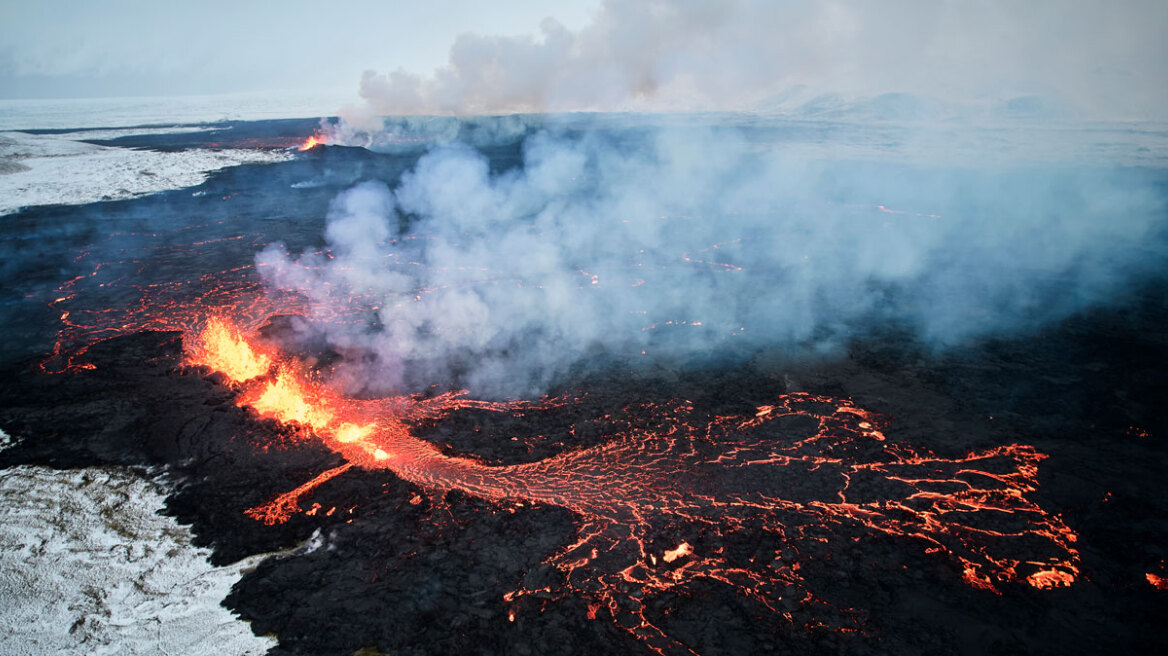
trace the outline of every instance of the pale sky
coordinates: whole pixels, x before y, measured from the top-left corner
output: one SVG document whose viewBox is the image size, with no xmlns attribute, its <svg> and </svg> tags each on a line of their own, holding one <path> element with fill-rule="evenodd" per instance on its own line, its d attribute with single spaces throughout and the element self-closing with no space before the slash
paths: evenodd
<svg viewBox="0 0 1168 656">
<path fill-rule="evenodd" d="M 199 3 L 133 0 L 0 0 L 0 98 L 156 96 L 297 90 L 363 99 L 366 114 L 444 113 L 448 114 L 596 110 L 764 110 L 797 91 L 801 99 L 831 92 L 852 99 L 891 93 L 984 107 L 1043 106 L 1069 116 L 1104 119 L 1168 119 L 1168 0 L 675 0 L 431 0 L 339 2 L 212 0 Z"/>
<path fill-rule="evenodd" d="M 455 37 L 464 32 L 509 35 L 537 34 L 542 19 L 550 17 L 575 30 L 587 23 L 600 0 L 509 0 L 498 2 L 475 0 L 372 0 L 330 3 L 300 0 L 202 0 L 198 2 L 177 2 L 166 0 L 0 0 L 0 98 L 162 96 L 276 90 L 307 87 L 356 93 L 363 71 L 404 69 L 426 75 L 445 62 Z"/>
</svg>

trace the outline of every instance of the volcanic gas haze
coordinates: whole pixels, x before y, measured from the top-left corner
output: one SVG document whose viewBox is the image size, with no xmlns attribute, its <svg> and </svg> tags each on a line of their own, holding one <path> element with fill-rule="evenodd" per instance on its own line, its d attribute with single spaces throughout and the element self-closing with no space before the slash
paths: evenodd
<svg viewBox="0 0 1168 656">
<path fill-rule="evenodd" d="M 1165 119 L 1168 101 L 1158 66 L 1168 55 L 1160 35 L 1168 24 L 1168 13 L 1162 3 L 1144 0 L 1112 6 L 1076 1 L 937 3 L 902 0 L 874 5 L 853 0 L 814 4 L 765 0 L 726 2 L 656 0 L 642 3 L 603 2 L 587 24 L 574 30 L 549 17 L 528 35 L 464 33 L 451 44 L 446 62 L 430 73 L 418 70 L 366 70 L 359 89 L 366 105 L 342 111 L 353 125 L 377 126 L 378 117 L 408 114 L 487 114 L 583 111 L 830 111 L 851 100 L 863 104 L 891 93 L 881 110 L 899 118 L 947 118 L 972 112 L 978 116 L 1018 113 L 1046 118 L 1074 115 L 1097 120 Z"/>
<path fill-rule="evenodd" d="M 367 181 L 339 194 L 328 211 L 325 252 L 291 253 L 278 242 L 258 253 L 259 271 L 270 287 L 309 296 L 324 314 L 309 317 L 313 329 L 340 352 L 355 354 L 335 374 L 350 391 L 408 391 L 438 383 L 496 397 L 539 394 L 570 372 L 613 361 L 735 361 L 766 347 L 813 355 L 838 351 L 848 340 L 874 330 L 909 328 L 931 347 L 943 348 L 980 337 L 1028 332 L 1115 297 L 1130 283 L 1158 267 L 1162 257 L 1144 246 L 1165 208 L 1154 181 L 1135 170 L 1042 166 L 1015 155 L 995 163 L 984 150 L 911 151 L 882 165 L 826 160 L 831 141 L 790 146 L 746 125 L 697 123 L 672 128 L 634 120 L 629 124 L 538 125 L 512 143 L 523 159 L 512 168 L 492 169 L 483 153 L 463 145 L 435 146 L 395 185 Z M 1060 137 L 1053 133 L 1030 135 L 1035 151 L 1053 155 Z M 365 322 L 332 321 L 338 310 L 360 306 L 369 313 Z M 973 170 L 945 160 L 957 156 L 981 163 Z"/>
</svg>

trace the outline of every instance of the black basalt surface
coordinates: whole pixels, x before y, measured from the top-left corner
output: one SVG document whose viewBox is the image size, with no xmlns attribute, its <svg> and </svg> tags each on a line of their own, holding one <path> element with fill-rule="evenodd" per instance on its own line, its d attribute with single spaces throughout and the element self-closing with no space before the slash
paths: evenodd
<svg viewBox="0 0 1168 656">
<path fill-rule="evenodd" d="M 419 435 L 451 453 L 474 455 L 492 464 L 528 462 L 605 440 L 603 415 L 631 403 L 687 398 L 700 415 L 740 413 L 790 390 L 842 395 L 891 419 L 887 437 L 953 455 L 1009 443 L 1031 443 L 1050 456 L 1040 466 L 1038 502 L 1078 533 L 1083 575 L 1071 588 L 1042 591 L 1015 583 L 999 595 L 967 587 L 953 564 L 908 541 L 862 533 L 836 535 L 821 552 L 803 552 L 803 576 L 823 599 L 859 614 L 860 632 L 809 629 L 775 615 L 716 580 L 648 599 L 646 617 L 700 653 L 1096 653 L 1103 648 L 1150 654 L 1168 647 L 1160 622 L 1168 613 L 1168 594 L 1147 583 L 1146 573 L 1165 572 L 1168 538 L 1166 414 L 1160 400 L 1168 397 L 1168 335 L 1162 291 L 1153 289 L 1127 310 L 1080 316 L 1039 334 L 931 356 L 900 336 L 854 343 L 846 359 L 778 366 L 762 357 L 733 369 L 602 375 L 580 382 L 578 402 L 518 417 L 469 409 L 421 427 Z M 180 367 L 181 343 L 176 333 L 141 333 L 98 342 L 87 355 L 94 370 L 45 376 L 28 363 L 6 369 L 0 389 L 0 428 L 24 439 L 0 455 L 0 466 L 34 463 L 60 468 L 118 464 L 167 472 L 173 488 L 165 511 L 192 526 L 199 544 L 212 547 L 216 564 L 281 550 L 242 578 L 225 602 L 261 632 L 279 635 L 278 654 L 349 654 L 363 648 L 393 654 L 504 653 L 555 654 L 648 653 L 605 614 L 589 621 L 587 599 L 553 596 L 527 604 L 512 622 L 502 596 L 520 583 L 532 590 L 563 576 L 541 562 L 573 539 L 578 521 L 569 511 L 554 507 L 497 505 L 456 492 L 434 494 L 381 471 L 352 470 L 325 483 L 301 502 L 337 512 L 294 515 L 287 523 L 265 526 L 242 512 L 344 462 L 309 436 L 236 408 L 232 391 L 218 377 Z M 746 531 L 727 536 L 720 548 L 742 554 L 783 552 L 773 533 Z M 796 619 L 812 620 L 797 603 L 790 608 Z"/>
<path fill-rule="evenodd" d="M 563 574 L 544 560 L 576 539 L 580 519 L 564 508 L 489 502 L 457 492 L 427 490 L 382 471 L 349 470 L 310 492 L 287 523 L 267 525 L 244 513 L 344 462 L 312 436 L 241 409 L 223 378 L 181 366 L 181 336 L 171 332 L 142 332 L 96 341 L 82 359 L 96 368 L 50 375 L 39 371 L 62 326 L 62 312 L 133 308 L 144 284 L 184 281 L 252 265 L 257 251 L 278 240 L 294 253 L 323 248 L 324 217 L 337 193 L 365 180 L 394 185 L 430 145 L 423 144 L 389 154 L 330 145 L 278 164 L 234 167 L 214 174 L 203 185 L 125 201 L 27 209 L 0 220 L 0 321 L 0 428 L 19 440 L 0 454 L 0 469 L 32 463 L 57 468 L 118 466 L 166 476 L 171 490 L 164 511 L 191 526 L 196 544 L 212 548 L 216 565 L 269 553 L 223 600 L 259 633 L 274 633 L 281 656 L 650 653 L 601 609 L 589 620 L 591 599 L 562 594 Z M 1081 575 L 1070 588 L 1038 590 L 1019 582 L 1003 586 L 1000 595 L 964 584 L 960 565 L 916 542 L 843 525 L 797 552 L 769 530 L 687 534 L 667 523 L 650 536 L 655 550 L 673 546 L 681 538 L 740 563 L 798 562 L 806 587 L 834 609 L 850 609 L 846 621 L 821 607 L 813 611 L 788 594 L 778 615 L 720 581 L 706 580 L 645 599 L 645 618 L 700 654 L 1168 654 L 1168 592 L 1150 585 L 1147 574 L 1168 577 L 1168 295 L 1163 285 L 1148 285 L 1040 331 L 935 351 L 906 332 L 873 332 L 814 362 L 781 351 L 748 353 L 728 366 L 700 362 L 596 369 L 552 391 L 575 401 L 516 415 L 469 408 L 416 426 L 415 434 L 448 453 L 472 456 L 489 465 L 525 463 L 604 443 L 619 429 L 608 416 L 632 405 L 688 400 L 697 426 L 716 416 L 747 416 L 789 391 L 829 395 L 884 416 L 887 439 L 953 457 L 1010 444 L 1031 444 L 1043 453 L 1033 500 L 1077 533 Z M 317 125 L 315 120 L 216 125 L 217 131 L 125 138 L 110 145 L 147 148 L 282 147 L 306 136 Z M 482 149 L 495 173 L 520 165 L 520 142 Z M 831 493 L 810 477 L 786 488 L 811 499 Z M 518 588 L 543 591 L 519 602 L 513 622 L 503 595 Z M 744 475 L 723 485 L 749 486 L 755 481 Z"/>
</svg>

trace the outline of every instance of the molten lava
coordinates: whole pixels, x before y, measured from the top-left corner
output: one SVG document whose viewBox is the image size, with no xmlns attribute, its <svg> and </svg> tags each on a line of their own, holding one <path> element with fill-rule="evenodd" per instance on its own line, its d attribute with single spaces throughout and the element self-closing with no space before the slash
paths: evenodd
<svg viewBox="0 0 1168 656">
<path fill-rule="evenodd" d="M 324 145 L 326 142 L 322 134 L 313 134 L 306 139 L 297 149 L 301 151 L 307 151 L 319 145 Z"/>
<path fill-rule="evenodd" d="M 840 630 L 848 630 L 849 609 L 837 609 L 815 595 L 804 577 L 799 551 L 836 535 L 865 533 L 906 539 L 950 559 L 966 584 L 992 593 L 1019 581 L 1041 589 L 1072 585 L 1080 571 L 1075 532 L 1028 498 L 1037 488 L 1037 465 L 1045 456 L 1029 446 L 1013 444 L 951 458 L 885 439 L 881 418 L 844 400 L 804 394 L 788 394 L 746 415 L 699 419 L 687 401 L 635 405 L 605 418 L 612 437 L 600 445 L 525 464 L 493 466 L 471 458 L 448 455 L 412 433 L 415 424 L 468 408 L 509 413 L 554 405 L 557 401 L 491 403 L 466 399 L 462 393 L 363 400 L 345 397 L 310 376 L 291 359 L 255 346 L 239 328 L 213 318 L 199 331 L 186 334 L 187 363 L 223 373 L 240 387 L 238 402 L 262 416 L 305 429 L 348 461 L 246 513 L 271 525 L 301 512 L 300 500 L 319 485 L 356 467 L 388 472 L 434 493 L 456 490 L 499 504 L 547 504 L 569 509 L 580 519 L 576 539 L 544 561 L 561 574 L 558 583 L 532 590 L 520 584 L 504 596 L 511 622 L 533 605 L 540 607 L 571 593 L 589 600 L 589 619 L 604 609 L 615 623 L 657 653 L 695 653 L 647 617 L 646 599 L 704 580 L 724 583 L 776 615 L 795 622 L 791 604 L 845 616 Z M 728 535 L 749 531 L 770 534 L 778 548 L 743 565 L 730 560 L 721 542 Z"/>
<path fill-rule="evenodd" d="M 267 374 L 272 364 L 271 357 L 255 348 L 243 338 L 238 328 L 219 317 L 211 317 L 196 338 L 187 341 L 186 345 L 188 362 L 193 365 L 204 366 L 214 371 L 220 372 L 233 382 L 240 383 Z"/>
</svg>

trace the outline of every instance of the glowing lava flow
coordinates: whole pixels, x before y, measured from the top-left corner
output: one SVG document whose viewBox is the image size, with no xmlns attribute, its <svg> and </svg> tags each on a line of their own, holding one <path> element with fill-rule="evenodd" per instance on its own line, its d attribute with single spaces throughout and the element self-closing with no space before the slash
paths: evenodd
<svg viewBox="0 0 1168 656">
<path fill-rule="evenodd" d="M 326 142 L 323 136 L 318 134 L 313 134 L 306 139 L 297 149 L 301 151 L 307 151 L 319 145 L 324 145 Z"/>
<path fill-rule="evenodd" d="M 1152 573 L 1146 573 L 1146 579 L 1149 584 L 1159 590 L 1168 590 L 1168 577 L 1162 577 Z"/>
<path fill-rule="evenodd" d="M 699 422 L 687 401 L 629 407 L 626 416 L 605 417 L 616 429 L 607 443 L 527 464 L 491 466 L 470 458 L 451 456 L 411 434 L 411 424 L 469 407 L 504 412 L 520 410 L 526 404 L 473 402 L 456 394 L 364 400 L 345 398 L 301 372 L 288 358 L 272 367 L 269 353 L 250 344 L 241 332 L 215 319 L 199 334 L 188 334 L 188 361 L 222 372 L 241 390 L 237 401 L 261 415 L 308 429 L 349 462 L 247 513 L 268 524 L 283 521 L 299 510 L 299 499 L 320 484 L 352 468 L 383 469 L 434 492 L 456 490 L 495 502 L 531 502 L 568 508 L 581 518 L 576 540 L 544 561 L 561 574 L 561 581 L 536 589 L 519 586 L 504 597 L 512 621 L 525 606 L 544 605 L 569 593 L 590 599 L 589 618 L 604 609 L 615 623 L 658 654 L 696 653 L 666 633 L 647 613 L 647 599 L 703 579 L 731 586 L 742 596 L 793 622 L 793 608 L 809 607 L 844 616 L 839 630 L 848 630 L 848 609 L 835 609 L 808 590 L 798 553 L 808 545 L 829 540 L 823 536 L 864 533 L 909 539 L 954 561 L 968 585 L 994 592 L 1015 581 L 1042 589 L 1072 584 L 1078 574 L 1077 534 L 1026 497 L 1036 489 L 1037 465 L 1045 456 L 1028 446 L 1013 444 L 950 459 L 885 439 L 879 418 L 845 400 L 801 394 L 786 395 L 748 416 L 727 416 Z M 773 536 L 776 548 L 745 565 L 728 557 L 722 538 L 738 532 L 761 532 Z"/>
<path fill-rule="evenodd" d="M 231 380 L 239 382 L 267 374 L 273 361 L 268 355 L 256 349 L 242 337 L 238 328 L 219 317 L 212 317 L 207 322 L 198 339 L 187 341 L 187 357 L 190 364 L 205 366 L 210 369 L 221 372 Z"/>
</svg>

